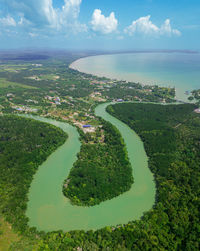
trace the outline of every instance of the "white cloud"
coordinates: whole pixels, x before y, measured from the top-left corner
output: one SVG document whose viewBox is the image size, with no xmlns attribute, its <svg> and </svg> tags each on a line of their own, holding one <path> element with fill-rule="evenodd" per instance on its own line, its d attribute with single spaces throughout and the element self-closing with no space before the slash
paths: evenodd
<svg viewBox="0 0 200 251">
<path fill-rule="evenodd" d="M 64 16 L 69 17 L 75 19 L 77 19 L 79 15 L 80 11 L 80 6 L 82 2 L 82 0 L 65 0 L 65 5 L 63 5 L 62 10 L 62 18 L 66 17 Z"/>
<path fill-rule="evenodd" d="M 7 4 L 8 6 L 8 11 L 17 15 L 21 17 L 21 19 L 17 24 L 31 26 L 38 29 L 49 28 L 60 30 L 65 30 L 65 28 L 78 30 L 81 31 L 86 31 L 85 25 L 80 24 L 78 21 L 78 17 L 80 12 L 80 7 L 83 0 L 64 0 L 63 5 L 59 8 L 54 8 L 53 4 L 53 0 L 9 0 Z M 74 28 L 73 26 L 74 23 Z"/>
<path fill-rule="evenodd" d="M 105 34 L 109 34 L 116 31 L 117 29 L 118 24 L 118 20 L 115 17 L 114 11 L 113 13 L 112 11 L 108 17 L 106 17 L 102 14 L 100 9 L 95 9 L 93 13 L 91 22 L 92 30 L 96 32 L 99 32 Z"/>
<path fill-rule="evenodd" d="M 64 5 L 59 9 L 57 9 L 53 8 L 53 5 L 52 0 L 40 0 L 42 6 L 41 10 L 42 12 L 41 14 L 45 16 L 48 23 L 48 24 L 54 28 L 61 28 L 62 26 L 66 26 L 69 24 L 75 23 L 74 22 L 76 19 L 77 21 L 80 11 L 80 6 L 82 2 L 82 0 L 64 0 Z M 77 22 L 75 22 L 76 24 L 77 26 Z"/>
<path fill-rule="evenodd" d="M 166 19 L 164 23 L 161 27 L 160 29 L 160 33 L 163 34 L 171 35 L 173 34 L 179 36 L 181 35 L 181 32 L 180 31 L 176 29 L 172 29 L 170 22 L 170 19 Z"/>
<path fill-rule="evenodd" d="M 73 32 L 74 33 L 83 32 L 87 32 L 88 28 L 86 24 L 82 24 L 78 22 L 79 12 L 80 14 L 80 8 L 82 1 L 83 0 L 65 0 L 65 4 L 63 5 L 61 10 L 57 10 L 58 22 L 60 26 L 71 28 L 71 29 Z"/>
<path fill-rule="evenodd" d="M 16 22 L 12 17 L 8 15 L 7 17 L 1 18 L 0 19 L 0 24 L 4 26 L 14 26 L 15 27 L 16 26 Z"/>
<path fill-rule="evenodd" d="M 42 6 L 41 7 L 41 14 L 45 16 L 43 17 L 46 17 L 47 22 L 54 27 L 57 27 L 58 23 L 58 17 L 56 11 L 53 7 L 53 5 L 52 0 L 42 0 L 40 1 Z"/>
<path fill-rule="evenodd" d="M 59 9 L 57 9 L 53 8 L 53 5 L 52 0 L 39 0 L 40 1 L 41 5 L 41 15 L 45 17 L 47 22 L 51 27 L 60 29 L 61 28 L 64 26 L 73 25 L 71 24 L 75 23 L 76 28 L 78 24 L 77 20 L 80 12 L 80 6 L 82 2 L 82 0 L 64 0 L 64 5 Z M 39 1 L 37 0 L 35 0 L 35 1 Z"/>
<path fill-rule="evenodd" d="M 169 35 L 167 36 L 175 35 L 180 36 L 181 34 L 181 32 L 180 31 L 176 29 L 172 29 L 170 22 L 170 19 L 166 19 L 163 25 L 160 26 L 162 27 L 159 27 L 152 23 L 151 19 L 150 21 L 151 16 L 149 14 L 148 16 L 142 17 L 132 22 L 132 24 L 124 29 L 124 32 L 132 36 L 136 33 L 140 33 L 146 35 L 154 35 L 158 36 L 163 35 Z"/>
</svg>

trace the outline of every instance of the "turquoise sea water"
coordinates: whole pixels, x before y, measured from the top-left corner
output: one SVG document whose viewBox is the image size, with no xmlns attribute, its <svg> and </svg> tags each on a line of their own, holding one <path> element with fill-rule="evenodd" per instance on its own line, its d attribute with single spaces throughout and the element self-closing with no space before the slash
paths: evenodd
<svg viewBox="0 0 200 251">
<path fill-rule="evenodd" d="M 126 80 L 135 82 L 139 82 L 143 84 L 156 84 L 160 86 L 172 87 L 176 87 L 176 94 L 177 98 L 183 100 L 187 100 L 187 95 L 184 95 L 185 91 L 189 91 L 200 88 L 200 54 L 178 53 L 133 53 L 129 54 L 120 54 L 96 56 L 89 57 L 80 59 L 72 63 L 70 67 L 79 71 L 99 76 L 103 76 L 111 78 L 115 78 L 121 80 Z"/>
</svg>

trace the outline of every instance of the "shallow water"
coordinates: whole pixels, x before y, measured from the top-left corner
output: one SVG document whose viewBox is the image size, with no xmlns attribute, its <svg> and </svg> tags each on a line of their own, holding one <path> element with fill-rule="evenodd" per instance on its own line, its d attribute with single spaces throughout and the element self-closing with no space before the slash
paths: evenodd
<svg viewBox="0 0 200 251">
<path fill-rule="evenodd" d="M 178 53 L 131 53 L 129 54 L 123 54 L 105 55 L 88 57 L 80 59 L 72 63 L 70 67 L 79 71 L 99 76 L 103 76 L 116 79 L 137 82 L 144 84 L 156 84 L 160 86 L 175 87 L 177 99 L 186 101 L 188 96 L 185 95 L 185 91 L 189 91 L 200 88 L 200 54 Z"/>
<path fill-rule="evenodd" d="M 103 202 L 99 205 L 92 207 L 86 207 L 72 206 L 67 198 L 62 194 L 62 186 L 65 179 L 68 175 L 73 164 L 76 160 L 76 155 L 80 150 L 79 136 L 76 129 L 68 124 L 41 117 L 28 116 L 35 119 L 53 124 L 59 127 L 68 133 L 69 137 L 65 143 L 52 154 L 48 158 L 39 168 L 33 180 L 29 193 L 29 200 L 26 214 L 30 220 L 29 225 L 43 231 L 64 230 L 64 231 L 75 230 L 82 230 L 98 229 L 107 226 L 111 226 L 128 223 L 129 221 L 138 219 L 147 211 L 151 209 L 155 201 L 155 193 L 156 191 L 153 176 L 148 167 L 148 160 L 142 142 L 135 132 L 122 122 L 108 114 L 105 109 L 108 104 L 101 104 L 96 109 L 96 115 L 100 116 L 109 121 L 118 128 L 121 133 L 127 147 L 128 153 L 133 169 L 134 183 L 129 191 L 111 200 Z"/>
</svg>

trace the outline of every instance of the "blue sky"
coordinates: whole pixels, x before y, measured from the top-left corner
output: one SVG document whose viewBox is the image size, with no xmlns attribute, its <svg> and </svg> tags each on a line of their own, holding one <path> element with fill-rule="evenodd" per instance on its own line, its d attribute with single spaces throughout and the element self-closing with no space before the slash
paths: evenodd
<svg viewBox="0 0 200 251">
<path fill-rule="evenodd" d="M 0 49 L 21 48 L 47 48 L 84 49 L 118 50 L 145 49 L 183 49 L 200 50 L 200 0 L 98 0 L 0 0 Z"/>
</svg>

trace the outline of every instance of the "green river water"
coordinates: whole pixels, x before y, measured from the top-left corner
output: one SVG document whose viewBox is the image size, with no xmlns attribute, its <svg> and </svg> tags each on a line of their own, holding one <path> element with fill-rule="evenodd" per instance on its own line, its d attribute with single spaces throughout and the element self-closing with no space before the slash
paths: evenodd
<svg viewBox="0 0 200 251">
<path fill-rule="evenodd" d="M 48 231 L 61 230 L 65 231 L 74 230 L 95 230 L 107 226 L 114 226 L 118 224 L 125 224 L 132 220 L 140 219 L 144 212 L 151 209 L 155 201 L 155 184 L 153 176 L 148 167 L 148 159 L 142 142 L 135 132 L 126 125 L 106 112 L 105 109 L 108 104 L 100 104 L 95 111 L 96 115 L 110 122 L 118 128 L 125 142 L 133 169 L 134 183 L 129 191 L 111 200 L 103 202 L 99 205 L 92 207 L 81 207 L 71 205 L 69 200 L 62 194 L 62 186 L 64 181 L 77 158 L 76 156 L 80 149 L 79 135 L 76 128 L 66 123 L 60 122 L 45 118 L 34 116 L 27 116 L 30 118 L 49 123 L 59 127 L 69 135 L 67 141 L 52 154 L 48 158 L 39 168 L 34 178 L 29 191 L 29 200 L 26 215 L 30 218 L 29 225 L 35 227 L 39 230 Z"/>
</svg>

